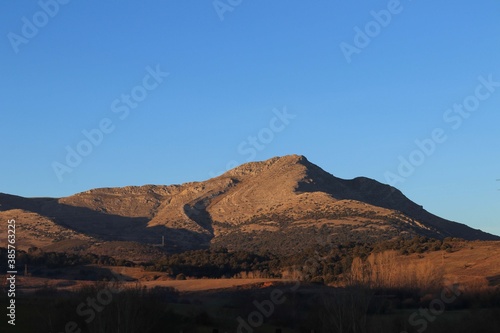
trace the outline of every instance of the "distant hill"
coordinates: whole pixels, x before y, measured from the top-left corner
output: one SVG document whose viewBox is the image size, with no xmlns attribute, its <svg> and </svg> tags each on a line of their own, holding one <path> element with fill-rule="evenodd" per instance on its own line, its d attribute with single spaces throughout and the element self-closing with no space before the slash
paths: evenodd
<svg viewBox="0 0 500 333">
<path fill-rule="evenodd" d="M 470 240 L 500 240 L 500 237 L 480 231 L 459 223 L 446 220 L 432 214 L 410 200 L 395 188 L 364 177 L 346 180 L 335 177 L 307 160 L 304 156 L 291 155 L 260 162 L 248 163 L 231 170 L 220 176 L 206 181 L 166 186 L 147 185 L 138 187 L 108 188 L 94 189 L 63 198 L 26 198 L 0 193 L 0 217 L 4 219 L 17 218 L 18 246 L 27 248 L 33 246 L 75 250 L 97 248 L 104 249 L 111 247 L 102 245 L 109 242 L 136 242 L 143 253 L 150 253 L 153 247 L 171 252 L 221 246 L 234 249 L 288 253 L 320 245 L 350 241 L 368 242 L 388 239 L 401 235 L 421 235 L 438 238 L 455 237 Z M 163 236 L 166 246 L 161 246 Z"/>
</svg>

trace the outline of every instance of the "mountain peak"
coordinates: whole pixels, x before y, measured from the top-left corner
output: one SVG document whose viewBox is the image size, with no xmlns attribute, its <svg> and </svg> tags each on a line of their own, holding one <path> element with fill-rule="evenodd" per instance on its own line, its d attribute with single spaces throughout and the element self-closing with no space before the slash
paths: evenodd
<svg viewBox="0 0 500 333">
<path fill-rule="evenodd" d="M 268 171 L 272 169 L 276 169 L 285 172 L 285 171 L 298 165 L 305 165 L 310 163 L 305 156 L 299 155 L 287 155 L 279 157 L 274 157 L 264 161 L 254 162 L 249 162 L 241 165 L 230 170 L 221 176 L 237 177 L 236 178 L 248 176 L 255 176 L 265 171 Z"/>
<path fill-rule="evenodd" d="M 385 239 L 401 235 L 423 235 L 440 238 L 452 236 L 467 239 L 497 240 L 498 237 L 437 217 L 410 200 L 395 188 L 365 177 L 360 177 L 350 180 L 338 178 L 309 161 L 303 155 L 288 155 L 269 159 L 265 161 L 247 163 L 235 168 L 216 178 L 201 182 L 167 186 L 150 186 L 98 189 L 59 199 L 31 199 L 0 194 L 0 211 L 13 211 L 6 214 L 15 217 L 21 210 L 26 212 L 25 223 L 31 223 L 41 236 L 45 235 L 45 230 L 39 222 L 40 218 L 55 227 L 70 229 L 90 237 L 95 241 L 135 241 L 149 244 L 158 242 L 159 235 L 164 236 L 170 250 L 193 249 L 219 245 L 234 249 L 243 248 L 269 249 L 274 248 L 287 252 L 292 248 L 313 246 L 318 236 L 333 237 L 339 241 Z M 39 236 L 33 236 L 26 246 L 36 246 Z M 60 230 L 61 239 L 65 239 L 64 232 Z"/>
<path fill-rule="evenodd" d="M 295 164 L 296 163 L 308 162 L 307 158 L 306 157 L 302 155 L 293 154 L 291 155 L 287 155 L 279 157 L 274 157 L 277 159 L 285 163 Z"/>
<path fill-rule="evenodd" d="M 244 164 L 230 171 L 227 175 L 244 181 L 245 185 L 241 187 L 239 193 L 233 195 L 232 201 L 242 206 L 234 209 L 240 213 L 253 208 L 252 203 L 264 201 L 268 203 L 279 204 L 286 202 L 293 202 L 290 207 L 298 208 L 303 198 L 295 195 L 307 194 L 317 202 L 321 202 L 320 195 L 326 195 L 336 201 L 351 200 L 364 203 L 403 214 L 412 220 L 420 221 L 443 237 L 450 236 L 459 237 L 467 239 L 498 239 L 497 237 L 473 230 L 465 225 L 445 220 L 424 210 L 422 206 L 410 200 L 396 188 L 366 177 L 358 177 L 350 180 L 338 178 L 309 161 L 303 155 L 287 155 L 280 157 L 275 157 L 265 161 Z M 258 207 L 263 209 L 262 204 L 258 203 Z M 218 218 L 225 218 L 221 214 Z M 241 191 L 242 187 L 247 189 Z"/>
</svg>

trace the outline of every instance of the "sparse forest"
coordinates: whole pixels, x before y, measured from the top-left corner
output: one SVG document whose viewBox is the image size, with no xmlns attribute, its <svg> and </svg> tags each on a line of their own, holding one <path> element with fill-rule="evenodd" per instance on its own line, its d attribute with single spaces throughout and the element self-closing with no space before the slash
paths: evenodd
<svg viewBox="0 0 500 333">
<path fill-rule="evenodd" d="M 29 265 L 31 274 L 36 275 L 41 268 L 54 269 L 59 269 L 90 264 L 108 266 L 116 266 L 141 267 L 149 271 L 167 272 L 173 279 L 180 274 L 190 278 L 223 278 L 256 277 L 289 278 L 322 283 L 341 282 L 345 277 L 344 273 L 349 271 L 353 263 L 359 264 L 359 260 L 364 260 L 378 253 L 391 250 L 404 255 L 442 250 L 450 251 L 464 244 L 459 240 L 447 239 L 439 240 L 418 236 L 410 239 L 402 237 L 388 241 L 373 243 L 353 242 L 337 245 L 330 244 L 314 247 L 292 255 L 280 255 L 267 251 L 263 251 L 255 253 L 241 250 L 231 251 L 225 248 L 219 248 L 189 251 L 175 254 L 165 254 L 162 258 L 153 261 L 138 263 L 103 255 L 49 252 L 45 252 L 37 248 L 31 248 L 27 251 L 18 251 L 17 263 L 21 272 L 25 265 Z M 0 248 L 0 256 L 4 261 L 8 257 L 6 248 Z"/>
</svg>

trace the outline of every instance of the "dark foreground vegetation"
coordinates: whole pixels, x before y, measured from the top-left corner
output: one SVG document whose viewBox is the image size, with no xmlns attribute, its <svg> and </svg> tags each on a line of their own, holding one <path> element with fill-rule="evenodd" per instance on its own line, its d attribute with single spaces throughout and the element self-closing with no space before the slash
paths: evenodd
<svg viewBox="0 0 500 333">
<path fill-rule="evenodd" d="M 437 287 L 432 290 L 369 288 L 365 286 L 351 286 L 336 288 L 300 283 L 278 284 L 265 288 L 241 289 L 213 292 L 180 293 L 168 288 L 145 289 L 139 285 L 133 288 L 125 289 L 116 283 L 97 282 L 93 285 L 84 287 L 72 292 L 63 292 L 45 288 L 29 295 L 18 295 L 17 300 L 16 328 L 10 327 L 4 319 L 0 324 L 0 332 L 34 333 L 53 332 L 123 333 L 204 332 L 208 333 L 219 332 L 252 332 L 275 333 L 278 328 L 283 333 L 339 332 L 394 333 L 404 332 L 455 333 L 486 332 L 497 333 L 500 326 L 500 290 L 479 290 L 456 289 L 452 287 Z M 1 303 L 6 304 L 4 295 Z"/>
</svg>

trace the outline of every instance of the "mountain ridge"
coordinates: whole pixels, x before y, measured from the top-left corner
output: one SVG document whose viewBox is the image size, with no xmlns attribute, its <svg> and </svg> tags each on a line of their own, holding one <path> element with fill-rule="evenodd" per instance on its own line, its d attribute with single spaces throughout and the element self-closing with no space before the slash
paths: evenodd
<svg viewBox="0 0 500 333">
<path fill-rule="evenodd" d="M 301 155 L 289 155 L 260 162 L 246 163 L 212 179 L 175 185 L 151 185 L 93 189 L 62 198 L 27 198 L 0 193 L 0 213 L 5 216 L 10 211 L 25 211 L 29 220 L 31 236 L 26 237 L 26 246 L 37 244 L 37 222 L 54 223 L 54 229 L 68 229 L 67 235 L 58 236 L 59 241 L 75 234 L 93 244 L 114 241 L 131 241 L 150 246 L 160 244 L 162 235 L 166 240 L 165 250 L 174 251 L 221 246 L 233 249 L 249 248 L 256 249 L 271 249 L 277 252 L 292 249 L 299 251 L 327 239 L 331 242 L 350 241 L 369 241 L 373 239 L 385 239 L 401 235 L 420 235 L 439 238 L 456 237 L 471 240 L 499 240 L 500 237 L 477 230 L 460 223 L 446 220 L 430 213 L 408 198 L 400 190 L 364 176 L 348 180 L 335 177 Z"/>
</svg>

